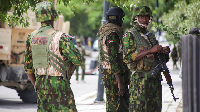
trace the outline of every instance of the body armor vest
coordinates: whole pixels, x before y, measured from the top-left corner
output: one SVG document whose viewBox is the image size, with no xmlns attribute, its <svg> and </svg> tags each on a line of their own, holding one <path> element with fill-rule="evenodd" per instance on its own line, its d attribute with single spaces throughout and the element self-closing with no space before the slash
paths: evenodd
<svg viewBox="0 0 200 112">
<path fill-rule="evenodd" d="M 32 53 L 33 66 L 35 70 L 35 74 L 39 75 L 56 76 L 55 74 L 49 74 L 47 70 L 50 66 L 54 67 L 55 69 L 61 73 L 65 80 L 66 78 L 66 71 L 68 70 L 66 66 L 69 64 L 69 60 L 65 60 L 65 61 L 62 59 L 60 57 L 49 50 L 49 47 L 52 41 L 52 39 L 54 36 L 58 31 L 57 31 L 50 26 L 46 26 L 41 28 L 35 32 L 34 31 L 31 35 L 31 42 L 30 40 Z M 41 69 L 44 68 L 45 70 L 45 74 L 37 74 L 37 69 Z"/>
<path fill-rule="evenodd" d="M 154 59 L 154 55 L 153 54 L 149 54 L 147 55 L 143 58 L 136 62 L 131 63 L 133 64 L 128 64 L 128 65 L 131 70 L 132 71 L 136 71 L 147 72 L 151 70 L 153 70 L 153 69 L 156 65 L 156 63 Z M 127 32 L 130 32 L 132 34 L 136 41 L 136 48 L 138 52 L 146 51 L 147 50 L 151 48 L 151 46 L 148 40 L 146 39 L 142 36 L 141 35 L 134 27 L 132 28 Z M 150 38 L 154 38 L 154 37 L 151 33 Z"/>
</svg>

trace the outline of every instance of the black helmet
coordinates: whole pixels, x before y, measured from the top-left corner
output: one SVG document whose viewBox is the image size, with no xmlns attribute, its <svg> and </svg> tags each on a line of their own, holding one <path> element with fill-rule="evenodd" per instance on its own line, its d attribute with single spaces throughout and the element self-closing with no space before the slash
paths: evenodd
<svg viewBox="0 0 200 112">
<path fill-rule="evenodd" d="M 112 7 L 107 11 L 106 16 L 106 20 L 108 20 L 108 22 L 113 23 L 120 23 L 121 26 L 123 22 L 122 18 L 126 15 L 125 14 L 124 11 L 119 7 L 115 6 L 117 7 Z"/>
</svg>

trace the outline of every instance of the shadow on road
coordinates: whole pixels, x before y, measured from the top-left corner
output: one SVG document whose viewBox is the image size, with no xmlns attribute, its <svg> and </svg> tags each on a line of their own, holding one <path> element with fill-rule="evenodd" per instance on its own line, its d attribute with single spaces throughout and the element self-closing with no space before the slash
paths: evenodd
<svg viewBox="0 0 200 112">
<path fill-rule="evenodd" d="M 30 103 L 25 103 L 21 101 L 6 100 L 0 99 L 0 108 L 2 108 L 9 109 L 7 108 L 12 109 L 26 109 L 35 108 L 36 109 L 37 108 L 37 104 L 35 103 L 36 104 Z"/>
</svg>

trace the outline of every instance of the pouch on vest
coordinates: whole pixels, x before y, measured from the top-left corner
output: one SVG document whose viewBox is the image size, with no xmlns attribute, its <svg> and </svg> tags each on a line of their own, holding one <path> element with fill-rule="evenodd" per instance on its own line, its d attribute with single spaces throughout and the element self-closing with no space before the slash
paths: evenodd
<svg viewBox="0 0 200 112">
<path fill-rule="evenodd" d="M 135 28 L 131 28 L 133 29 L 130 29 L 130 31 L 134 37 L 136 41 L 136 47 L 138 52 L 146 51 L 147 50 L 151 48 L 150 43 L 143 37 L 141 35 Z M 135 63 L 136 64 L 136 68 L 135 70 L 143 71 L 147 71 L 150 70 L 152 65 L 154 61 L 154 57 L 153 54 L 148 54 L 150 55 L 146 55 L 143 59 L 140 60 Z"/>
<path fill-rule="evenodd" d="M 32 57 L 33 59 L 33 66 L 35 70 L 38 68 L 47 68 L 49 65 L 48 48 L 51 41 L 53 37 L 54 36 L 50 36 L 45 33 L 45 30 L 46 32 L 49 28 L 53 28 L 51 27 L 42 27 L 44 28 L 40 28 L 37 32 L 32 35 L 31 40 Z"/>
</svg>

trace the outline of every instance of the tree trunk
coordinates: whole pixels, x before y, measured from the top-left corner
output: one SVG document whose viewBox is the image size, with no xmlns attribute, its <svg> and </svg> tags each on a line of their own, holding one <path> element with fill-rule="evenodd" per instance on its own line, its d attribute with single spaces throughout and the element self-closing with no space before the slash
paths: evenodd
<svg viewBox="0 0 200 112">
<path fill-rule="evenodd" d="M 0 20 L 0 28 L 5 28 L 5 27 L 4 23 Z"/>
</svg>

